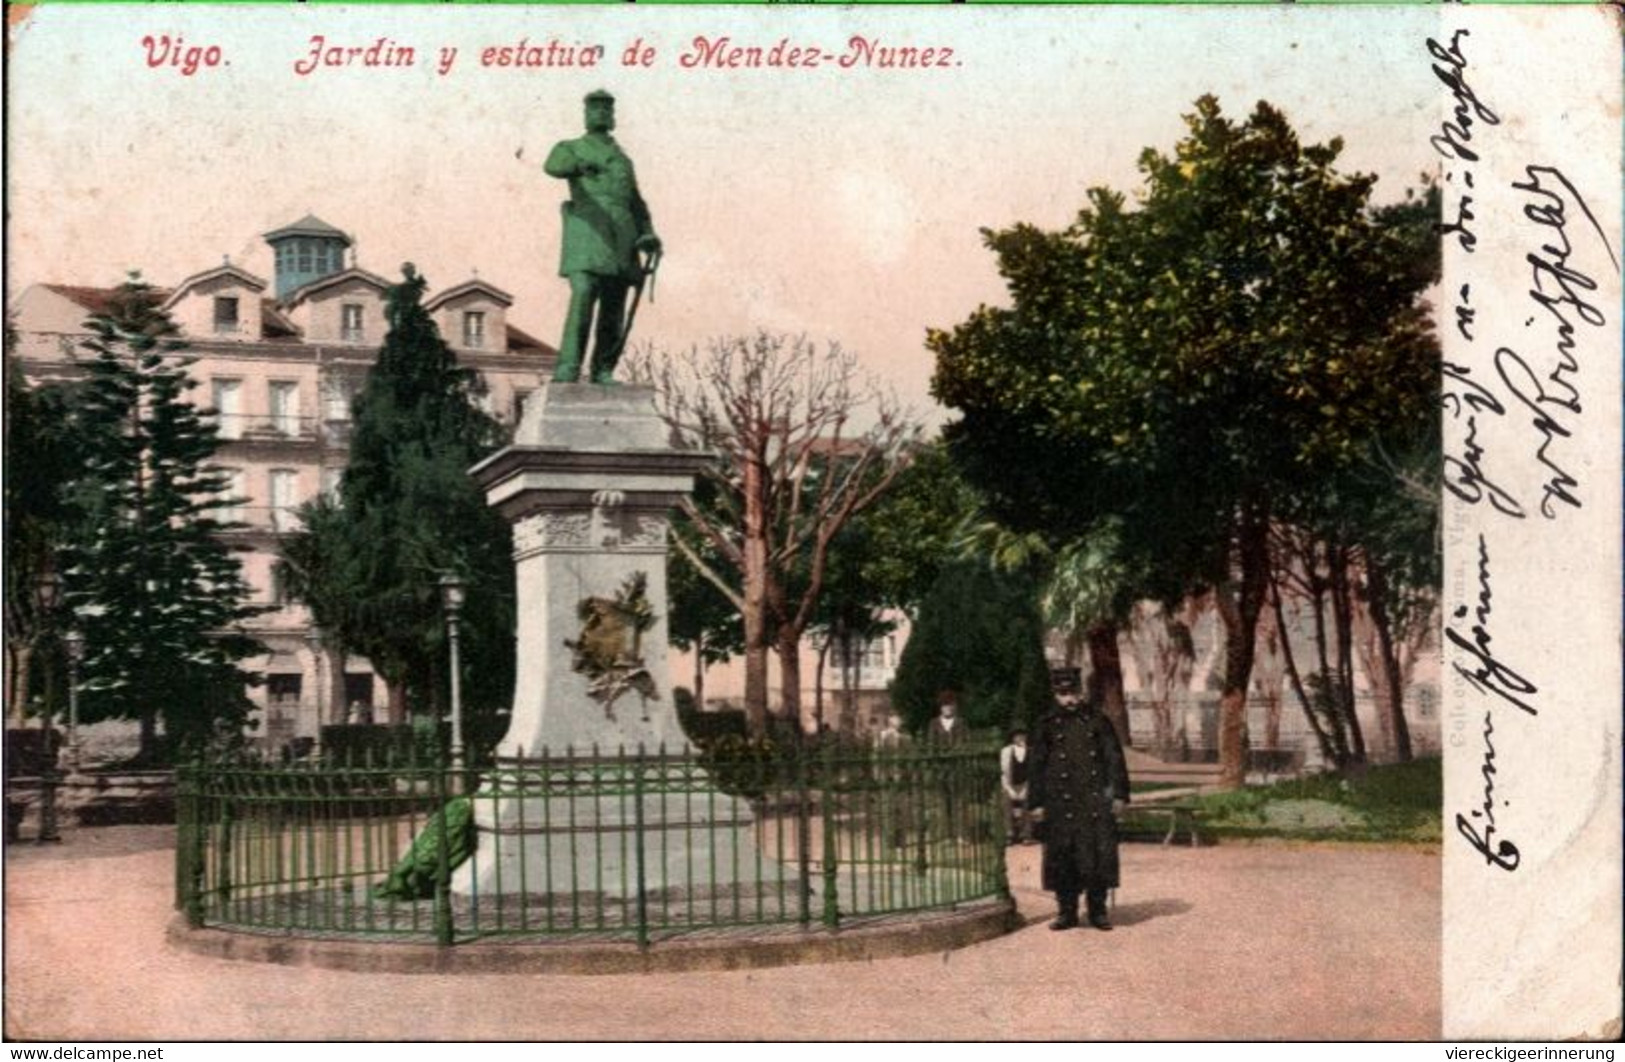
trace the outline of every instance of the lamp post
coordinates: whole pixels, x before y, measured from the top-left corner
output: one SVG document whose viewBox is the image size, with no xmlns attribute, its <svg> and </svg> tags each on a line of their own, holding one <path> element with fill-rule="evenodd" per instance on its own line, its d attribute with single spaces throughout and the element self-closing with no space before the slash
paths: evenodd
<svg viewBox="0 0 1625 1062">
<path fill-rule="evenodd" d="M 41 778 L 40 828 L 37 840 L 41 844 L 61 841 L 57 819 L 57 751 L 54 741 L 53 715 L 51 705 L 47 702 L 41 717 L 43 768 Z M 42 627 L 50 622 L 49 617 L 55 610 L 62 596 L 63 579 L 56 571 L 50 570 L 40 574 L 36 581 L 36 598 Z"/>
<path fill-rule="evenodd" d="M 70 629 L 62 638 L 69 666 L 70 677 L 69 688 L 69 711 L 67 737 L 68 767 L 70 775 L 78 775 L 81 764 L 81 755 L 77 732 L 78 712 L 79 674 L 85 651 L 85 636 L 76 629 Z"/>
<path fill-rule="evenodd" d="M 62 596 L 64 580 L 52 567 L 38 573 L 33 580 L 33 616 L 26 643 L 31 653 L 38 645 L 42 635 L 53 626 L 53 616 Z M 18 728 L 26 728 L 27 706 L 30 702 L 30 689 L 24 688 L 17 691 L 16 702 Z M 25 680 L 23 686 L 28 688 L 34 684 Z"/>
<path fill-rule="evenodd" d="M 324 696 L 322 666 L 322 646 L 323 630 L 313 621 L 305 633 L 305 640 L 312 656 L 312 677 L 315 694 L 315 706 L 317 747 L 320 751 L 325 713 L 324 708 Z"/>
<path fill-rule="evenodd" d="M 460 766 L 463 755 L 463 738 L 459 651 L 459 616 L 465 600 L 466 584 L 462 578 L 453 573 L 444 573 L 439 581 L 448 634 L 450 663 L 451 727 L 451 761 L 454 766 Z"/>
</svg>

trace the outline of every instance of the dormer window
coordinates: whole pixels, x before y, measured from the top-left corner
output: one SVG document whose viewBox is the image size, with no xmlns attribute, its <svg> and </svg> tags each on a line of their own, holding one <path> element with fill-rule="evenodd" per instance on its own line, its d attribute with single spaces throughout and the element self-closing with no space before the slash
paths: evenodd
<svg viewBox="0 0 1625 1062">
<path fill-rule="evenodd" d="M 481 311 L 466 311 L 463 315 L 463 347 L 470 349 L 482 349 L 485 345 L 485 313 Z"/>
<path fill-rule="evenodd" d="M 361 342 L 364 338 L 363 313 L 363 305 L 356 303 L 344 303 L 342 307 L 341 339 L 345 342 Z"/>
<path fill-rule="evenodd" d="M 216 296 L 214 300 L 214 333 L 219 334 L 233 334 L 240 331 L 239 300 L 236 296 Z"/>
</svg>

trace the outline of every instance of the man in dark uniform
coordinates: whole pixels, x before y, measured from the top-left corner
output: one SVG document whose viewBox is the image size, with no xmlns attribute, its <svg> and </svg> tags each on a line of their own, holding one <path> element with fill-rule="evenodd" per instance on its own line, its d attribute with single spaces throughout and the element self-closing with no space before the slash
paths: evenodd
<svg viewBox="0 0 1625 1062">
<path fill-rule="evenodd" d="M 1098 930 L 1112 929 L 1106 910 L 1107 891 L 1119 886 L 1119 864 L 1114 802 L 1128 802 L 1129 782 L 1121 744 L 1110 721 L 1098 709 L 1098 698 L 1092 695 L 1085 703 L 1073 687 L 1057 693 L 1058 706 L 1038 724 L 1032 755 L 1028 802 L 1035 820 L 1043 823 L 1042 887 L 1056 894 L 1059 914 L 1049 928 L 1060 931 L 1078 926 L 1079 895 L 1086 895 L 1088 922 Z"/>
<path fill-rule="evenodd" d="M 550 176 L 568 181 L 570 199 L 564 204 L 560 275 L 570 280 L 571 297 L 554 380 L 569 383 L 578 380 L 590 333 L 595 336 L 589 377 L 593 383 L 609 384 L 625 344 L 625 310 L 628 291 L 643 280 L 645 269 L 638 252 L 658 254 L 662 245 L 654 233 L 648 208 L 640 194 L 631 161 L 611 134 L 615 127 L 614 98 L 600 89 L 584 99 L 586 135 L 555 144 L 542 168 Z"/>
</svg>

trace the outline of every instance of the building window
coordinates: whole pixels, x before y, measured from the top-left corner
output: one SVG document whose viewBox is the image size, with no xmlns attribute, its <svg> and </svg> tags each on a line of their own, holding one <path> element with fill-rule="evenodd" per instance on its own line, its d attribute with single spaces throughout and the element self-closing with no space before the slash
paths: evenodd
<svg viewBox="0 0 1625 1062">
<path fill-rule="evenodd" d="M 233 334 L 240 331 L 239 310 L 239 298 L 232 296 L 216 296 L 214 300 L 214 330 L 216 334 Z"/>
<path fill-rule="evenodd" d="M 323 384 L 323 418 L 330 422 L 342 422 L 350 420 L 353 395 L 350 383 L 342 378 L 329 377 Z"/>
<path fill-rule="evenodd" d="M 302 273 L 309 273 L 313 271 L 313 248 L 312 241 L 300 239 L 297 243 L 298 271 Z"/>
<path fill-rule="evenodd" d="M 339 500 L 340 485 L 342 481 L 343 469 L 338 467 L 324 466 L 320 470 L 321 493 L 330 500 L 335 502 Z"/>
<path fill-rule="evenodd" d="M 347 721 L 351 724 L 371 724 L 374 718 L 373 711 L 373 678 L 371 672 L 347 672 L 344 676 L 344 692 L 347 709 Z"/>
<path fill-rule="evenodd" d="M 844 675 L 849 674 L 859 688 L 881 688 L 891 679 L 895 664 L 895 650 L 894 639 L 888 636 L 874 639 L 856 640 L 845 646 L 838 642 L 833 646 L 832 661 Z"/>
<path fill-rule="evenodd" d="M 270 674 L 265 677 L 268 700 L 273 707 L 296 707 L 300 702 L 302 690 L 302 676 L 298 674 Z"/>
<path fill-rule="evenodd" d="M 463 344 L 466 349 L 482 349 L 485 345 L 485 313 L 481 311 L 468 311 L 463 314 Z"/>
<path fill-rule="evenodd" d="M 344 342 L 358 342 L 364 339 L 363 313 L 363 305 L 354 303 L 347 303 L 342 305 L 342 314 L 341 337 Z"/>
<path fill-rule="evenodd" d="M 245 498 L 245 479 L 243 470 L 235 468 L 220 468 L 219 472 L 224 482 L 224 489 L 215 513 L 217 519 L 224 522 L 236 522 L 242 519 L 242 504 Z"/>
<path fill-rule="evenodd" d="M 223 440 L 234 440 L 240 438 L 242 433 L 241 402 L 241 381 L 237 379 L 214 378 L 211 383 L 213 406 L 216 413 L 218 428 L 218 437 Z"/>
<path fill-rule="evenodd" d="M 293 437 L 299 435 L 299 407 L 298 384 L 293 381 L 272 381 L 269 385 L 271 424 L 273 432 L 286 437 Z"/>
<path fill-rule="evenodd" d="M 269 493 L 272 530 L 279 532 L 296 530 L 297 522 L 295 510 L 296 506 L 297 471 L 285 469 L 272 469 L 269 474 Z"/>
</svg>

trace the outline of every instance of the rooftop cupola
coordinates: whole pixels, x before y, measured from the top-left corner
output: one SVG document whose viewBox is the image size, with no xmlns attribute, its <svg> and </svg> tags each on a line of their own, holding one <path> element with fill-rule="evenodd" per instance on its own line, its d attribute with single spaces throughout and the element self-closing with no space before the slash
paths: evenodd
<svg viewBox="0 0 1625 1062">
<path fill-rule="evenodd" d="M 308 215 L 299 221 L 267 233 L 263 236 L 275 251 L 275 291 L 278 300 L 284 300 L 292 292 L 313 281 L 345 269 L 345 252 L 353 241 L 342 231 L 312 215 Z"/>
</svg>

